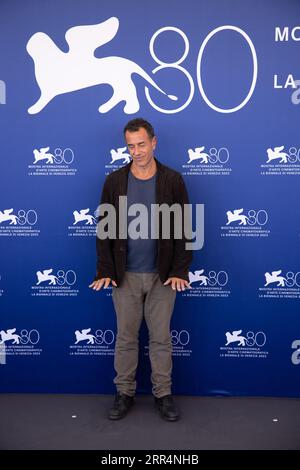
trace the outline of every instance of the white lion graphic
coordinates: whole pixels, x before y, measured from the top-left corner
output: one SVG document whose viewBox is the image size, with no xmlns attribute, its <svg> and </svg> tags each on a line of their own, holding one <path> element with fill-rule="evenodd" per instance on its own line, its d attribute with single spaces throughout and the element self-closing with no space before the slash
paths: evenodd
<svg viewBox="0 0 300 470">
<path fill-rule="evenodd" d="M 74 212 L 73 210 L 74 220 L 73 225 L 75 225 L 79 222 L 81 222 L 86 221 L 85 225 L 92 225 L 97 222 L 96 221 L 95 217 L 88 213 L 90 209 L 89 208 L 85 209 L 80 210 L 80 212 L 76 210 Z"/>
<path fill-rule="evenodd" d="M 13 214 L 13 208 L 9 209 L 5 209 L 4 211 L 0 211 L 0 223 L 4 222 L 5 221 L 10 221 L 10 225 L 17 225 L 17 221 L 21 220 L 17 217 L 17 216 Z"/>
<path fill-rule="evenodd" d="M 86 344 L 94 344 L 94 342 L 96 338 L 94 335 L 90 334 L 91 328 L 87 328 L 89 329 L 83 329 L 82 331 L 76 330 L 75 333 L 76 340 L 75 344 L 77 344 L 81 341 L 87 340 L 89 342 Z"/>
<path fill-rule="evenodd" d="M 13 341 L 12 345 L 13 344 L 19 344 L 20 342 L 21 337 L 19 335 L 15 334 L 16 328 L 12 328 L 14 329 L 10 329 L 5 332 L 4 330 L 0 331 L 0 338 L 1 336 L 0 344 L 2 344 L 6 342 L 7 341 Z"/>
<path fill-rule="evenodd" d="M 273 151 L 271 148 L 269 148 L 267 149 L 268 159 L 266 163 L 268 163 L 273 160 L 276 159 L 280 159 L 280 162 L 278 163 L 287 163 L 287 159 L 288 155 L 286 152 L 282 152 L 282 151 L 284 148 L 284 146 L 279 146 L 281 147 L 275 147 Z"/>
<path fill-rule="evenodd" d="M 99 107 L 99 112 L 106 113 L 119 103 L 125 100 L 124 113 L 129 114 L 136 113 L 140 108 L 135 85 L 132 80 L 132 74 L 137 74 L 143 78 L 156 89 L 165 95 L 166 94 L 144 70 L 136 63 L 126 58 L 114 56 L 99 58 L 95 57 L 94 53 L 96 49 L 112 40 L 115 36 L 119 27 L 119 21 L 117 17 L 112 17 L 107 20 L 98 24 L 77 26 L 70 28 L 64 36 L 69 46 L 68 52 L 64 52 L 58 48 L 52 39 L 46 34 L 42 32 L 35 33 L 29 40 L 27 44 L 27 51 L 34 61 L 36 80 L 41 91 L 41 95 L 37 102 L 27 110 L 31 114 L 39 113 L 55 96 L 100 84 L 109 84 L 113 89 L 113 95 L 107 102 Z M 174 95 L 167 95 L 171 100 L 178 100 Z"/>
<path fill-rule="evenodd" d="M 228 332 L 225 333 L 225 334 L 227 341 L 225 345 L 226 346 L 227 346 L 231 343 L 236 342 L 238 342 L 238 346 L 245 346 L 245 343 L 246 339 L 244 336 L 240 336 L 242 330 L 237 330 L 239 331 L 233 331 L 232 333 Z"/>
<path fill-rule="evenodd" d="M 279 276 L 282 272 L 282 270 L 277 270 L 279 271 L 273 271 L 271 274 L 268 272 L 265 273 L 265 278 L 266 282 L 264 286 L 266 286 L 272 283 L 278 283 L 277 286 L 285 286 L 286 277 L 285 279 L 283 276 Z"/>
<path fill-rule="evenodd" d="M 47 160 L 46 163 L 50 163 L 53 164 L 54 162 L 54 155 L 50 153 L 46 153 L 49 151 L 50 147 L 46 147 L 44 148 L 40 148 L 40 150 L 34 149 L 33 152 L 35 158 L 33 164 L 36 164 L 38 161 L 43 160 Z"/>
<path fill-rule="evenodd" d="M 209 155 L 203 151 L 205 148 L 205 146 L 204 146 L 193 149 L 189 149 L 188 151 L 189 159 L 188 164 L 195 160 L 199 159 L 202 161 L 199 163 L 203 163 L 207 164 L 208 162 Z"/>
<path fill-rule="evenodd" d="M 130 155 L 127 153 L 126 152 L 127 147 L 123 147 L 121 148 L 116 149 L 118 150 L 112 149 L 110 151 L 112 160 L 111 160 L 110 164 L 111 164 L 118 160 L 123 160 L 123 162 L 121 163 L 128 164 L 131 160 Z"/>
<path fill-rule="evenodd" d="M 243 210 L 243 207 L 242 209 L 237 209 L 233 211 L 227 211 L 226 213 L 228 221 L 227 221 L 226 225 L 228 225 L 236 221 L 240 221 L 239 225 L 246 225 L 248 218 L 246 215 L 242 214 Z"/>
<path fill-rule="evenodd" d="M 43 270 L 43 272 L 40 271 L 36 272 L 37 278 L 38 278 L 38 282 L 35 284 L 38 285 L 43 282 L 50 281 L 48 285 L 56 285 L 56 282 L 58 278 L 54 275 L 50 274 L 53 272 L 53 269 L 49 269 L 47 270 Z"/>
<path fill-rule="evenodd" d="M 207 276 L 203 275 L 204 271 L 204 269 L 200 269 L 202 270 L 198 270 L 193 273 L 194 272 L 189 272 L 189 283 L 191 284 L 195 282 L 199 282 L 200 280 L 200 285 L 205 285 L 206 287 L 209 279 Z"/>
</svg>

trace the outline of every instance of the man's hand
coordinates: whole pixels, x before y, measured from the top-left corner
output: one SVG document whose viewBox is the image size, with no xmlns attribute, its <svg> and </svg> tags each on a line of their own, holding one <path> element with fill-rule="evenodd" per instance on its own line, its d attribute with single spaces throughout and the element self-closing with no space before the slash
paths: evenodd
<svg viewBox="0 0 300 470">
<path fill-rule="evenodd" d="M 175 277 L 171 277 L 167 279 L 167 280 L 164 284 L 164 285 L 168 285 L 171 283 L 172 290 L 183 291 L 187 288 L 187 289 L 191 289 L 189 282 L 180 278 Z"/>
<path fill-rule="evenodd" d="M 117 287 L 117 285 L 115 281 L 110 278 L 102 278 L 100 279 L 95 281 L 90 284 L 89 287 L 95 289 L 93 290 L 99 291 L 102 287 L 105 289 L 109 287 L 110 282 L 115 287 Z"/>
</svg>

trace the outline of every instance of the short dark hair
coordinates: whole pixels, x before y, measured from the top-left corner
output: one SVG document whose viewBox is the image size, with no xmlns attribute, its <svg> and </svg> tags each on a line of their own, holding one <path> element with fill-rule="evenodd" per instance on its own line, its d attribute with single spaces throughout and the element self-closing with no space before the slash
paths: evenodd
<svg viewBox="0 0 300 470">
<path fill-rule="evenodd" d="M 130 120 L 126 125 L 123 130 L 124 136 L 127 131 L 130 132 L 137 132 L 140 128 L 144 128 L 151 139 L 155 136 L 154 128 L 153 127 L 149 122 L 142 118 L 137 118 Z"/>
</svg>

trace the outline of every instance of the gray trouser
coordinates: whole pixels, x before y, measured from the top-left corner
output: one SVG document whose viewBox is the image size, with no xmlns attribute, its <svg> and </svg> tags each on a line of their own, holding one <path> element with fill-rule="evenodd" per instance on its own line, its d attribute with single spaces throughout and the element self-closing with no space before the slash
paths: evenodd
<svg viewBox="0 0 300 470">
<path fill-rule="evenodd" d="M 158 398 L 171 393 L 172 351 L 170 328 L 170 322 L 175 302 L 176 292 L 169 286 L 164 286 L 160 280 L 158 273 L 138 273 L 126 272 L 120 286 L 113 289 L 112 296 L 117 318 L 117 333 L 114 364 L 117 374 L 114 380 L 118 392 L 133 396 L 136 390 L 136 382 L 135 378 L 138 361 L 139 344 L 138 340 L 141 323 L 144 315 L 149 333 L 149 353 L 152 373 L 151 377 L 153 394 Z"/>
</svg>

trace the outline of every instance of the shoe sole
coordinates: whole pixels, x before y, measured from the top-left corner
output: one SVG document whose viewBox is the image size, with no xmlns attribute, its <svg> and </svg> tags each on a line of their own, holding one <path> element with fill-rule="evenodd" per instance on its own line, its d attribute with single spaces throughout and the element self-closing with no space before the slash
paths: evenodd
<svg viewBox="0 0 300 470">
<path fill-rule="evenodd" d="M 127 413 L 121 416 L 108 416 L 108 419 L 111 420 L 119 420 L 125 417 Z"/>
<path fill-rule="evenodd" d="M 163 419 L 166 421 L 173 422 L 178 421 L 180 418 L 179 417 L 169 418 L 166 417 L 161 414 L 160 415 L 162 418 Z"/>
</svg>

